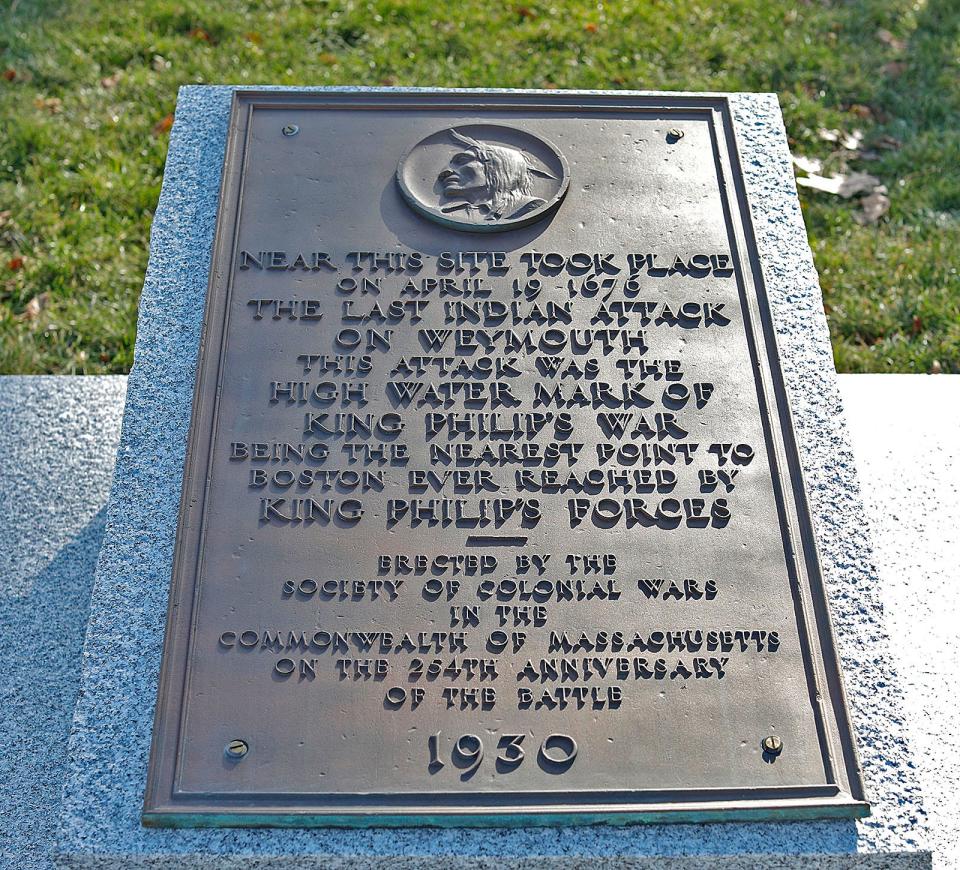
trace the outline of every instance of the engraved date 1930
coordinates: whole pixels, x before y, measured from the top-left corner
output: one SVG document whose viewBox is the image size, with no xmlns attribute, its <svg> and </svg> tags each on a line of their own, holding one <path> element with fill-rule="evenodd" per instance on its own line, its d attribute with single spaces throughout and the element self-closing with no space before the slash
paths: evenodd
<svg viewBox="0 0 960 870">
<path fill-rule="evenodd" d="M 537 756 L 537 763 L 546 772 L 554 774 L 564 773 L 572 766 L 578 753 L 578 744 L 573 737 L 559 732 L 547 736 L 541 743 Z M 474 775 L 484 761 L 485 751 L 483 740 L 475 734 L 464 734 L 454 739 L 450 754 L 451 763 L 461 771 L 461 779 L 468 779 Z M 497 741 L 497 754 L 494 761 L 496 772 L 507 773 L 513 771 L 525 760 L 526 754 L 522 745 L 526 735 L 520 734 L 502 734 Z M 442 732 L 438 731 L 428 738 L 429 763 L 427 768 L 432 775 L 447 765 L 440 757 L 442 743 L 448 742 L 443 740 Z"/>
</svg>

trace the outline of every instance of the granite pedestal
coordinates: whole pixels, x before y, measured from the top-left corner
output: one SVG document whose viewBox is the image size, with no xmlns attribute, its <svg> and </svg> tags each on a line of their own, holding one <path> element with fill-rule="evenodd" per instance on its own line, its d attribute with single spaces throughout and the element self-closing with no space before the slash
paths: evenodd
<svg viewBox="0 0 960 870">
<path fill-rule="evenodd" d="M 126 378 L 62 378 L 0 377 L 4 498 L 43 507 L 44 522 L 11 528 L 2 551 L 4 638 L 20 637 L 21 627 L 69 641 L 50 645 L 42 657 L 47 674 L 56 678 L 35 681 L 36 660 L 23 657 L 15 643 L 4 644 L 1 657 L 5 674 L 3 788 L 2 867 L 49 868 L 58 830 L 57 812 L 67 755 L 66 738 L 79 680 L 78 664 L 120 426 Z M 960 448 L 954 435 L 960 426 L 960 377 L 889 375 L 843 375 L 839 382 L 873 539 L 884 618 L 905 703 L 907 728 L 929 823 L 927 836 L 935 867 L 960 867 L 960 764 L 953 750 L 960 742 L 952 680 L 960 659 L 960 646 L 955 629 L 960 603 L 960 502 L 953 496 L 960 488 Z M 68 413 L 55 415 L 37 407 L 39 396 L 65 396 Z M 904 411 L 893 426 L 888 408 L 891 403 Z"/>
<path fill-rule="evenodd" d="M 195 369 L 232 89 L 190 86 L 181 92 L 161 198 L 153 228 L 150 263 L 141 304 L 135 366 L 131 376 L 107 527 L 92 596 L 79 702 L 75 711 L 60 826 L 59 863 L 66 867 L 189 866 L 366 866 L 390 857 L 393 865 L 558 866 L 761 867 L 928 866 L 920 791 L 912 766 L 900 690 L 893 665 L 852 457 L 847 443 L 819 291 L 798 204 L 784 131 L 773 95 L 731 95 L 734 126 L 806 481 L 873 815 L 861 821 L 842 821 L 478 830 L 145 830 L 140 818 Z"/>
</svg>

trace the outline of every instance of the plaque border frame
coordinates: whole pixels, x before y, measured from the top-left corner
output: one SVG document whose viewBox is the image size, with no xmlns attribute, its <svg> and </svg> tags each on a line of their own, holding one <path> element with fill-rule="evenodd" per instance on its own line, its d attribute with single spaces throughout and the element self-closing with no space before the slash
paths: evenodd
<svg viewBox="0 0 960 870">
<path fill-rule="evenodd" d="M 523 826 L 571 824 L 748 821 L 786 819 L 859 818 L 870 815 L 845 691 L 779 354 L 727 96 L 567 91 L 554 93 L 492 90 L 447 90 L 310 92 L 238 88 L 233 91 L 188 439 L 149 766 L 141 819 L 146 827 L 274 827 Z M 656 112 L 708 121 L 726 223 L 734 243 L 731 248 L 751 357 L 757 366 L 761 418 L 773 467 L 772 484 L 778 505 L 791 582 L 800 600 L 795 605 L 808 681 L 817 726 L 828 783 L 769 788 L 505 792 L 455 792 L 302 795 L 184 793 L 175 789 L 183 707 L 204 532 L 203 519 L 218 401 L 202 402 L 222 369 L 241 205 L 249 119 L 256 108 L 391 110 L 403 109 Z M 203 473 L 197 473 L 196 455 L 201 456 Z"/>
</svg>

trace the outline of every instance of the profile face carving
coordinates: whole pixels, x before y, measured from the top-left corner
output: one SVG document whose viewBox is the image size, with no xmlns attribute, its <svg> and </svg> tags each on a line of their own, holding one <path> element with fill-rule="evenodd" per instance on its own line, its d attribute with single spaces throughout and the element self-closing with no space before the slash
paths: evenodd
<svg viewBox="0 0 960 870">
<path fill-rule="evenodd" d="M 525 225 L 536 220 L 559 205 L 567 189 L 569 176 L 566 161 L 556 148 L 544 140 L 526 132 L 496 125 L 472 125 L 439 131 L 416 145 L 400 162 L 397 173 L 398 182 L 407 203 L 427 217 L 454 229 L 477 231 L 492 231 Z"/>
<path fill-rule="evenodd" d="M 440 209 L 446 213 L 463 208 L 477 208 L 486 220 L 514 219 L 543 205 L 546 201 L 533 195 L 534 175 L 549 178 L 555 177 L 531 165 L 521 150 L 506 146 L 484 143 L 451 130 L 452 138 L 464 147 L 451 158 L 449 164 L 438 176 L 444 199 Z"/>
</svg>

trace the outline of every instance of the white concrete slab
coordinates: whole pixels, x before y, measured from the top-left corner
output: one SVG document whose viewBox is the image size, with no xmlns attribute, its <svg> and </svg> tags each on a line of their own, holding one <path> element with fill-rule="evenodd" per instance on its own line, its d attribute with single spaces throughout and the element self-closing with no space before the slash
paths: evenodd
<svg viewBox="0 0 960 870">
<path fill-rule="evenodd" d="M 847 375 L 839 378 L 852 443 L 872 532 L 886 623 L 906 705 L 908 728 L 929 821 L 935 867 L 960 867 L 960 376 L 894 375 Z"/>
</svg>

